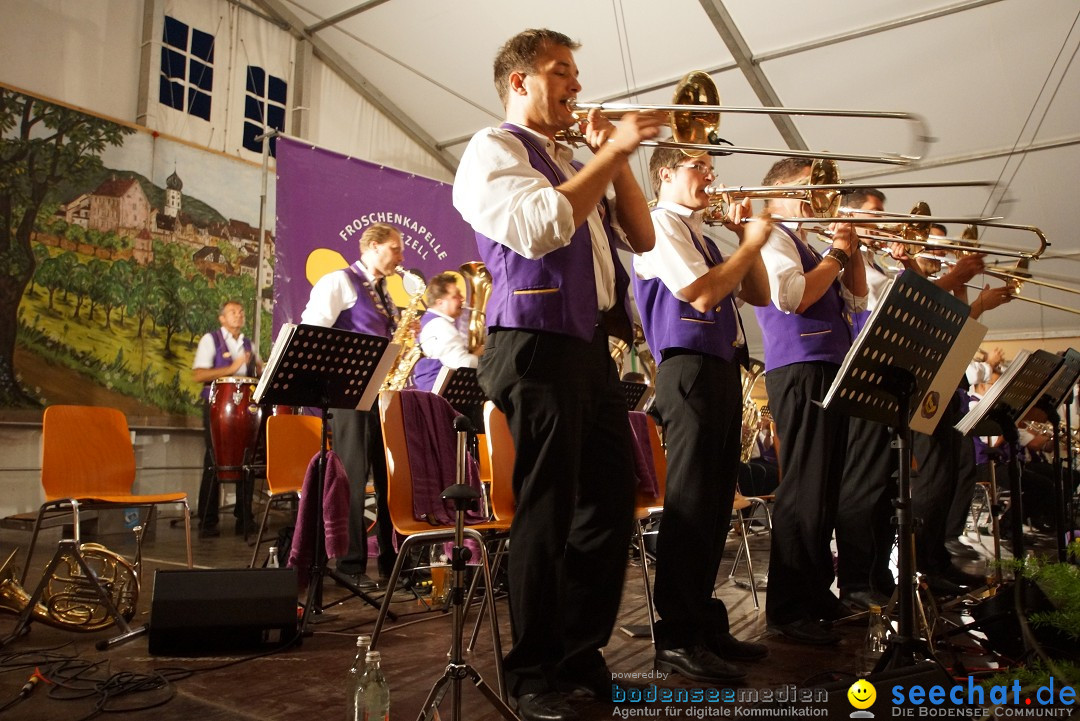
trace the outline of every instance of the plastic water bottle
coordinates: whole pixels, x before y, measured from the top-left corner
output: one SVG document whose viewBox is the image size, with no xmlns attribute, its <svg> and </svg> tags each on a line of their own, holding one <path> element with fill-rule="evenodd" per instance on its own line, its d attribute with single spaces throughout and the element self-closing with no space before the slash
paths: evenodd
<svg viewBox="0 0 1080 721">
<path fill-rule="evenodd" d="M 885 616 L 881 606 L 872 604 L 869 608 L 869 622 L 863 652 L 863 671 L 872 672 L 885 651 L 889 638 L 891 624 Z"/>
<path fill-rule="evenodd" d="M 371 639 L 370 635 L 363 634 L 357 636 L 356 645 L 357 651 L 354 661 L 347 674 L 346 687 L 347 721 L 360 721 L 363 717 L 362 708 L 358 714 L 357 702 L 361 679 L 366 668 L 366 658 L 370 648 Z"/>
<path fill-rule="evenodd" d="M 368 651 L 366 658 L 366 666 L 360 682 L 360 688 L 356 697 L 357 711 L 361 714 L 358 718 L 364 721 L 389 721 L 390 696 L 389 687 L 381 668 L 381 654 L 377 651 Z"/>
<path fill-rule="evenodd" d="M 271 546 L 269 549 L 266 567 L 269 568 L 280 568 L 278 549 L 276 546 Z"/>
</svg>

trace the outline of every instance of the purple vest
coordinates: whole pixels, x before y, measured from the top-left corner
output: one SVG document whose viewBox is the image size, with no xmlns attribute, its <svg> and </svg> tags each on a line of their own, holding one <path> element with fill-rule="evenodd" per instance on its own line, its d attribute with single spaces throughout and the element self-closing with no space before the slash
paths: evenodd
<svg viewBox="0 0 1080 721">
<path fill-rule="evenodd" d="M 643 329 L 650 350 L 655 358 L 662 358 L 662 352 L 670 348 L 684 348 L 719 357 L 726 361 L 732 361 L 739 348 L 736 344 L 738 324 L 733 294 L 728 294 L 716 306 L 703 313 L 698 311 L 690 304 L 675 297 L 659 278 L 642 280 L 635 274 L 632 280 Z M 704 256 L 710 268 L 723 262 L 721 254 L 711 240 L 703 237 L 704 248 L 691 233 L 699 252 Z"/>
<path fill-rule="evenodd" d="M 756 307 L 755 311 L 763 336 L 766 371 L 795 363 L 820 361 L 841 364 L 853 340 L 852 323 L 841 296 L 839 282 L 835 281 L 820 299 L 802 313 L 783 313 L 772 302 L 763 307 Z M 797 249 L 805 274 L 821 263 L 820 257 L 783 225 L 776 227 L 789 236 Z"/>
<path fill-rule="evenodd" d="M 476 237 L 479 252 L 492 277 L 492 291 L 486 310 L 488 327 L 536 330 L 570 335 L 590 342 L 596 331 L 598 308 L 592 258 L 592 243 L 587 223 L 581 223 L 568 245 L 550 252 L 537 259 L 527 259 L 504 245 L 477 232 Z M 630 316 L 627 293 L 629 277 L 617 255 L 609 215 L 605 214 L 603 222 L 615 267 L 615 305 L 608 314 L 612 321 L 608 331 L 630 340 Z M 565 182 L 565 178 L 531 136 L 508 123 L 501 127 L 520 138 L 528 153 L 531 166 L 546 177 L 553 187 Z"/>
<path fill-rule="evenodd" d="M 347 274 L 357 295 L 357 301 L 353 306 L 339 314 L 332 327 L 339 329 L 391 338 L 393 334 L 394 323 L 390 316 L 394 311 L 388 309 L 385 314 L 377 307 L 370 284 L 364 275 L 354 264 L 341 271 Z"/>
<path fill-rule="evenodd" d="M 215 354 L 212 368 L 218 368 L 230 366 L 233 361 L 226 342 L 220 329 L 209 334 L 214 342 Z M 243 347 L 249 356 L 249 362 L 240 375 L 250 377 L 255 376 L 256 368 L 252 354 L 252 348 L 250 340 L 245 337 L 242 342 Z M 212 381 L 204 384 L 201 394 L 203 400 L 209 400 Z"/>
<path fill-rule="evenodd" d="M 431 391 L 438 375 L 442 368 L 442 364 L 438 359 L 425 356 L 419 359 L 414 367 L 412 378 L 415 390 Z M 420 320 L 421 330 L 432 320 L 440 317 L 429 310 L 424 313 Z"/>
</svg>

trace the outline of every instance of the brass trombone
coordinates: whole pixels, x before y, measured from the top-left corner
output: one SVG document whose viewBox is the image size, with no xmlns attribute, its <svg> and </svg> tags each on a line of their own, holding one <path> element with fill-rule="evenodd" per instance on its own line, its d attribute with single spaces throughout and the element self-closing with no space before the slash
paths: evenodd
<svg viewBox="0 0 1080 721">
<path fill-rule="evenodd" d="M 569 109 L 582 123 L 594 108 L 609 118 L 617 118 L 626 113 L 642 111 L 657 111 L 671 113 L 672 140 L 653 140 L 641 142 L 643 146 L 679 148 L 688 156 L 695 157 L 705 154 L 751 154 L 773 156 L 815 158 L 898 165 L 907 165 L 921 159 L 931 138 L 924 120 L 916 114 L 900 112 L 764 107 L 729 107 L 721 105 L 718 90 L 708 74 L 701 71 L 693 71 L 685 76 L 676 88 L 672 104 L 586 103 L 571 102 Z M 844 154 L 821 151 L 803 151 L 786 148 L 779 149 L 731 146 L 717 134 L 722 113 L 869 118 L 903 120 L 913 124 L 914 144 L 913 153 L 907 155 L 890 153 L 878 155 Z M 583 134 L 573 129 L 556 136 L 572 144 L 584 142 Z"/>
</svg>

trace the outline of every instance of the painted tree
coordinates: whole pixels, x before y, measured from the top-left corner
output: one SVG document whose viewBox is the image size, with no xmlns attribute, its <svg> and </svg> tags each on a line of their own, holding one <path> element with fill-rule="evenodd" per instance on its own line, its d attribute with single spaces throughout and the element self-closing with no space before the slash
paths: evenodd
<svg viewBox="0 0 1080 721">
<path fill-rule="evenodd" d="M 132 129 L 5 89 L 0 88 L 0 406 L 33 406 L 40 402 L 17 382 L 14 356 L 19 302 L 34 273 L 37 262 L 31 248 L 31 238 L 39 213 L 51 190 L 62 180 L 82 180 L 101 167 L 99 155 L 108 145 L 122 145 L 124 135 L 134 133 Z"/>
</svg>

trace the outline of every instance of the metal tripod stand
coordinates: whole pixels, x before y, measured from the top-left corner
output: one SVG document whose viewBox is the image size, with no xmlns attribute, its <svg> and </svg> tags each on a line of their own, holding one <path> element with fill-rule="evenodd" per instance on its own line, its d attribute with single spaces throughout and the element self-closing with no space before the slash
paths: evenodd
<svg viewBox="0 0 1080 721">
<path fill-rule="evenodd" d="M 465 416 L 458 416 L 453 423 L 457 434 L 457 482 L 442 493 L 442 498 L 452 502 L 455 509 L 455 531 L 452 555 L 452 581 L 451 594 L 452 616 L 452 642 L 450 658 L 442 676 L 435 682 L 421 710 L 418 721 L 430 721 L 436 717 L 438 708 L 448 689 L 452 689 L 452 706 L 451 721 L 462 720 L 462 682 L 467 679 L 481 691 L 491 704 L 503 717 L 512 721 L 519 720 L 502 697 L 485 682 L 476 669 L 462 660 L 462 637 L 464 626 L 466 584 L 464 578 L 470 551 L 464 545 L 464 517 L 467 506 L 480 496 L 480 491 L 465 483 L 466 446 L 468 433 L 471 424 Z M 489 576 L 487 593 L 491 592 Z M 501 659 L 496 658 L 496 663 L 501 663 Z"/>
</svg>

